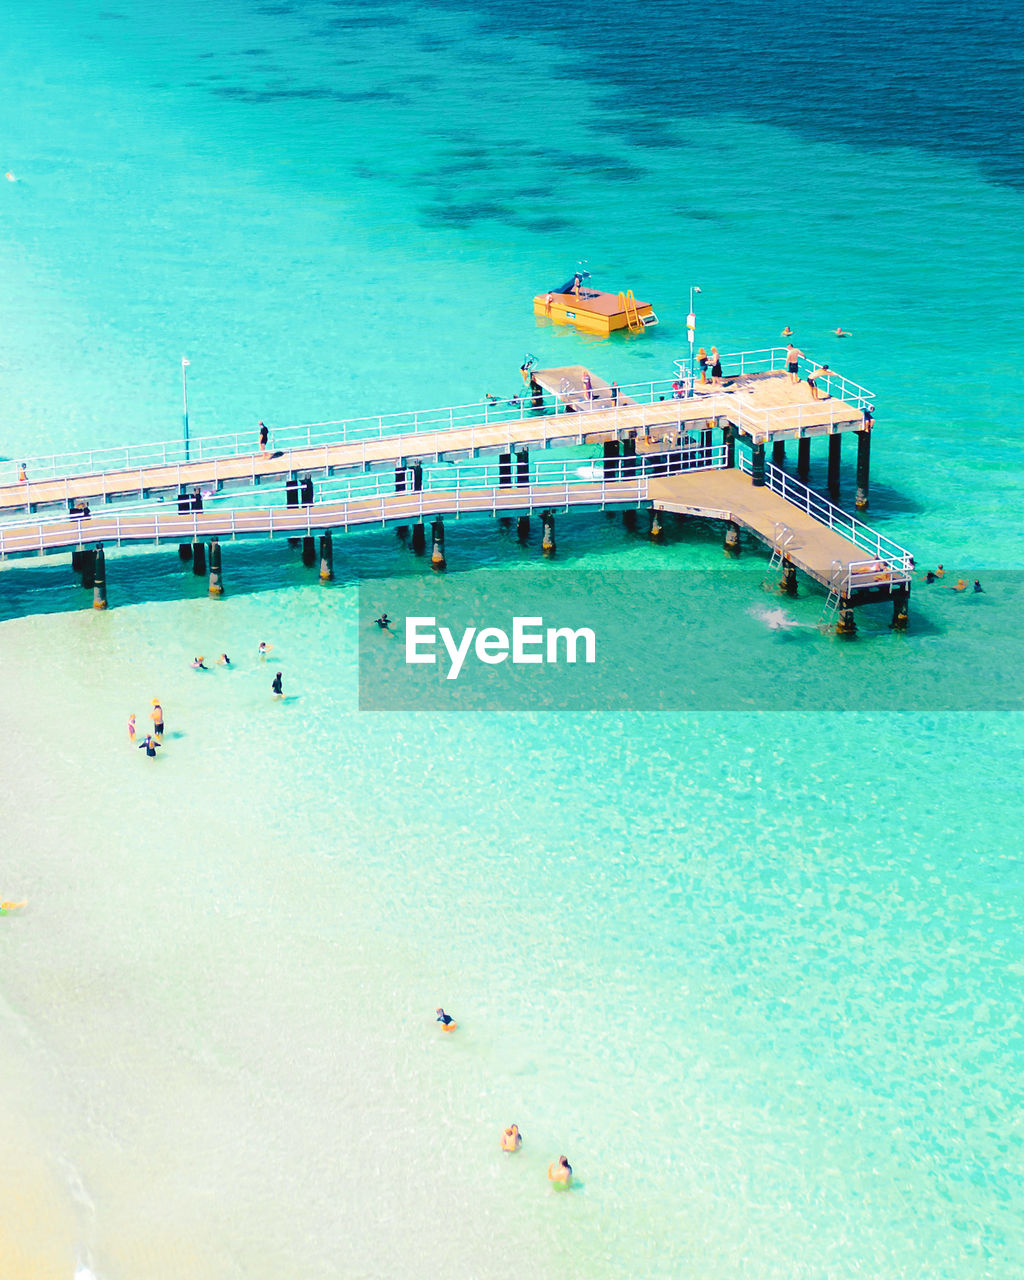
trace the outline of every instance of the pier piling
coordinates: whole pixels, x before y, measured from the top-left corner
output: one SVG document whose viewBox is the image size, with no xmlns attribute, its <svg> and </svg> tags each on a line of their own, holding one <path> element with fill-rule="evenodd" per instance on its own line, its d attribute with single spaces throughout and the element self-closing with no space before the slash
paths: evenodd
<svg viewBox="0 0 1024 1280">
<path fill-rule="evenodd" d="M 849 600 L 844 598 L 840 603 L 840 608 L 835 630 L 838 636 L 853 637 L 857 635 L 857 627 Z"/>
<path fill-rule="evenodd" d="M 219 541 L 215 539 L 209 544 L 209 573 L 208 594 L 212 597 L 219 597 L 223 595 L 221 555 L 221 549 Z"/>
<path fill-rule="evenodd" d="M 502 452 L 499 456 L 498 481 L 499 487 L 508 487 L 512 485 L 512 452 Z"/>
<path fill-rule="evenodd" d="M 405 493 L 407 481 L 405 459 L 398 459 L 395 466 L 395 494 Z"/>
<path fill-rule="evenodd" d="M 425 552 L 425 524 L 421 521 L 413 525 L 412 532 L 412 549 L 414 553 L 419 555 Z"/>
<path fill-rule="evenodd" d="M 443 519 L 439 517 L 431 523 L 432 541 L 431 566 L 434 570 L 441 571 L 446 568 L 446 562 L 444 548 L 445 537 Z"/>
<path fill-rule="evenodd" d="M 798 592 L 796 572 L 796 568 L 787 557 L 782 563 L 783 575 L 779 585 L 782 592 L 788 596 L 795 597 Z"/>
<path fill-rule="evenodd" d="M 191 561 L 193 554 L 191 543 L 180 543 L 178 549 L 179 559 L 183 564 Z"/>
<path fill-rule="evenodd" d="M 524 544 L 528 541 L 530 536 L 531 524 L 529 516 L 520 516 L 517 520 L 517 536 L 520 542 Z"/>
<path fill-rule="evenodd" d="M 309 568 L 313 567 L 316 562 L 316 546 L 314 536 L 307 535 L 302 538 L 302 549 L 301 554 L 304 567 Z"/>
<path fill-rule="evenodd" d="M 205 576 L 207 571 L 205 545 L 202 541 L 192 544 L 192 564 L 193 574 L 200 577 Z"/>
<path fill-rule="evenodd" d="M 516 486 L 526 487 L 530 484 L 529 477 L 529 450 L 524 448 L 516 452 Z"/>
<path fill-rule="evenodd" d="M 83 588 L 90 589 L 94 586 L 96 551 L 91 549 L 83 549 L 80 554 L 80 563 L 81 581 Z"/>
<path fill-rule="evenodd" d="M 635 533 L 637 526 L 637 510 L 632 508 L 627 508 L 622 512 L 624 528 L 631 533 Z"/>
<path fill-rule="evenodd" d="M 752 446 L 751 471 L 751 482 L 753 487 L 765 487 L 765 446 L 763 442 Z"/>
<path fill-rule="evenodd" d="M 661 541 L 663 534 L 663 529 L 661 521 L 661 514 L 657 509 L 652 507 L 650 513 L 650 537 L 652 541 Z"/>
<path fill-rule="evenodd" d="M 798 444 L 797 459 L 797 470 L 798 476 L 802 481 L 806 483 L 810 470 L 810 460 L 811 440 L 809 437 L 799 438 Z"/>
<path fill-rule="evenodd" d="M 542 551 L 544 555 L 549 557 L 555 555 L 556 547 L 554 525 L 555 527 L 554 514 L 550 511 L 545 511 L 540 514 L 543 528 L 542 545 Z"/>
<path fill-rule="evenodd" d="M 840 472 L 842 441 L 842 434 L 836 433 L 829 436 L 828 443 L 827 484 L 830 494 L 834 497 L 838 495 L 840 487 Z"/>
<path fill-rule="evenodd" d="M 904 586 L 893 592 L 893 610 L 892 629 L 899 631 L 907 630 L 908 620 L 909 587 Z"/>
<path fill-rule="evenodd" d="M 740 552 L 740 533 L 739 526 L 734 522 L 730 521 L 727 523 L 724 544 L 724 549 L 726 553 L 736 557 Z"/>
<path fill-rule="evenodd" d="M 782 439 L 773 440 L 772 453 L 772 464 L 780 468 L 784 466 L 786 457 L 786 441 Z"/>
<path fill-rule="evenodd" d="M 320 582 L 327 582 L 333 580 L 334 576 L 333 565 L 333 553 L 332 536 L 330 531 L 325 531 L 320 540 Z"/>
<path fill-rule="evenodd" d="M 93 608 L 97 610 L 105 610 L 107 606 L 107 600 L 105 578 L 105 557 L 102 544 L 98 544 L 94 554 L 93 587 Z"/>
<path fill-rule="evenodd" d="M 858 443 L 856 469 L 856 487 L 855 506 L 858 511 L 864 511 L 869 507 L 868 496 L 870 461 L 870 451 L 871 435 L 870 430 L 866 429 L 856 433 Z"/>
</svg>

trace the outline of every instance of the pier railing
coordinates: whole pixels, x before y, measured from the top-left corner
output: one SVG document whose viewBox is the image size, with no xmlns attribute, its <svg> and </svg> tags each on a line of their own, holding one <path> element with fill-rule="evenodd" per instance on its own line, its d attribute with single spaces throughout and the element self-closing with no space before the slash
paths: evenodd
<svg viewBox="0 0 1024 1280">
<path fill-rule="evenodd" d="M 507 399 L 489 398 L 483 401 L 388 414 L 298 424 L 272 428 L 269 448 L 278 453 L 391 437 L 487 427 L 491 424 L 520 421 L 550 414 L 550 410 L 535 408 L 527 387 Z M 258 429 L 255 425 L 245 430 L 192 437 L 187 445 L 180 439 L 45 455 L 0 463 L 0 484 L 17 482 L 22 464 L 30 481 L 181 465 L 243 455 L 266 456 L 258 451 Z M 579 409 L 607 414 L 609 429 L 617 427 L 618 409 L 680 399 L 679 379 L 666 378 L 626 384 L 618 388 L 618 402 L 612 401 L 609 390 L 596 388 L 588 395 L 576 389 L 555 400 L 556 415 Z M 726 378 L 784 368 L 786 348 L 723 354 Z M 774 422 L 790 426 L 794 408 L 755 411 L 745 408 L 739 394 L 729 395 L 729 413 L 753 432 L 770 431 Z M 866 389 L 837 374 L 822 386 L 836 399 L 836 417 L 842 417 L 842 402 L 863 408 L 874 398 Z M 712 402 L 712 392 L 706 391 L 686 398 L 707 403 L 709 417 L 724 411 Z M 814 365 L 803 361 L 805 374 Z"/>
<path fill-rule="evenodd" d="M 864 560 L 841 566 L 847 588 L 861 588 L 883 582 L 900 583 L 910 581 L 913 573 L 913 558 L 906 549 L 828 500 L 774 465 L 765 464 L 765 486 L 867 553 Z M 752 473 L 751 461 L 742 450 L 736 450 L 737 468 L 746 474 Z"/>
<path fill-rule="evenodd" d="M 201 510 L 181 512 L 171 503 L 149 503 L 84 517 L 39 519 L 0 527 L 0 556 L 129 541 L 198 541 L 215 537 L 239 537 L 278 533 L 311 535 L 324 529 L 423 519 L 438 515 L 496 514 L 510 510 L 530 511 L 539 507 L 599 506 L 646 500 L 650 478 L 727 466 L 726 447 L 694 448 L 613 459 L 543 461 L 532 466 L 528 484 L 518 484 L 514 463 L 506 482 L 501 485 L 498 465 L 471 464 L 423 474 L 423 488 L 396 491 L 394 476 L 382 473 L 328 483 L 329 492 L 313 505 L 228 506 L 229 499 L 204 499 Z M 282 487 L 262 494 L 271 500 L 288 492 Z"/>
</svg>

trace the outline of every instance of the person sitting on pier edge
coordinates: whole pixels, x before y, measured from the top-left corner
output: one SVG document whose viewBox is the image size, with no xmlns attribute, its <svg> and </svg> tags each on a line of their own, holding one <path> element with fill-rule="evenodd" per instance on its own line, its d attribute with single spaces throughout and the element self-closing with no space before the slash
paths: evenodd
<svg viewBox="0 0 1024 1280">
<path fill-rule="evenodd" d="M 832 372 L 827 364 L 823 365 L 809 373 L 807 377 L 807 383 L 811 393 L 812 398 L 816 400 L 820 398 L 820 395 L 816 380 L 819 378 L 826 378 L 830 377 Z M 830 394 L 826 392 L 826 397 Z"/>
<path fill-rule="evenodd" d="M 457 1024 L 454 1019 L 444 1011 L 444 1009 L 439 1007 L 435 1010 L 437 1014 L 436 1021 L 441 1023 L 443 1031 L 448 1032 L 455 1031 Z"/>
</svg>

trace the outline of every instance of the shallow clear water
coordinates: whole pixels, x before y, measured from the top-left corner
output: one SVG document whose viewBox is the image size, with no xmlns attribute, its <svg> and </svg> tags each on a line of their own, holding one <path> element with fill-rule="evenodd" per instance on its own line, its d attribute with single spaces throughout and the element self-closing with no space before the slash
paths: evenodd
<svg viewBox="0 0 1024 1280">
<path fill-rule="evenodd" d="M 813 631 L 823 602 L 809 590 L 785 609 L 810 629 L 785 636 L 766 629 L 754 545 L 716 591 L 699 585 L 724 564 L 715 530 L 673 529 L 663 548 L 603 517 L 562 519 L 552 571 L 681 571 L 680 636 L 694 621 L 744 680 L 762 675 L 767 705 L 801 665 L 835 690 L 822 714 L 734 711 L 419 714 L 358 712 L 359 594 L 385 608 L 430 570 L 386 532 L 336 540 L 337 582 L 322 589 L 284 542 L 225 547 L 226 599 L 214 603 L 172 551 L 109 555 L 110 612 L 94 615 L 63 560 L 4 565 L 0 585 L 5 832 L 0 893 L 30 905 L 1 919 L 3 1067 L 11 1114 L 0 1244 L 14 1275 L 70 1275 L 78 1259 L 102 1277 L 510 1275 L 554 1267 L 574 1276 L 1013 1276 L 1020 1262 L 1020 771 L 1024 738 L 1019 714 L 947 711 L 1015 683 L 1020 448 L 1014 432 L 1021 196 L 1012 146 L 976 154 L 1003 80 L 967 74 L 963 119 L 951 124 L 949 67 L 936 59 L 959 30 L 945 5 L 874 74 L 911 83 L 920 109 L 884 118 L 880 90 L 837 118 L 833 88 L 796 55 L 781 96 L 776 51 L 744 6 L 712 23 L 678 88 L 627 87 L 647 48 L 692 20 L 672 5 L 642 30 L 629 15 L 595 9 L 582 34 L 549 5 L 521 11 L 217 3 L 198 7 L 3 6 L 8 33 L 0 55 L 9 110 L 0 196 L 4 389 L 0 449 L 8 458 L 178 435 L 181 355 L 188 354 L 193 434 L 510 395 L 525 350 L 547 365 L 584 361 L 621 382 L 666 374 L 683 351 L 689 285 L 700 284 L 699 341 L 727 350 L 769 345 L 789 323 L 802 347 L 877 392 L 871 521 L 928 563 L 985 579 L 984 598 L 917 585 L 907 637 L 891 637 L 877 616 L 854 648 Z M 581 257 L 601 284 L 653 299 L 663 324 L 641 340 L 598 341 L 533 324 L 531 294 L 564 278 Z M 543 561 L 498 525 L 460 521 L 448 534 L 448 593 L 497 568 L 515 605 L 516 574 Z M 160 696 L 169 734 L 156 762 L 127 747 L 124 721 Z M 921 711 L 878 706 L 876 672 L 897 668 Z M 583 1186 L 568 1198 L 547 1192 L 546 1164 L 566 1150 Z M 863 36 L 839 15 L 814 59 L 833 59 Z M 672 634 L 637 648 L 656 685 Z M 501 1158 L 497 1135 L 513 1119 L 526 1135 L 522 1154 Z M 191 672 L 190 657 L 226 650 L 236 669 Z M 1020 18 L 1003 14 L 1001 66 L 1010 64 Z M 439 1002 L 459 1018 L 450 1038 L 432 1020 Z M 268 683 L 280 668 L 288 698 L 273 704 Z"/>
</svg>

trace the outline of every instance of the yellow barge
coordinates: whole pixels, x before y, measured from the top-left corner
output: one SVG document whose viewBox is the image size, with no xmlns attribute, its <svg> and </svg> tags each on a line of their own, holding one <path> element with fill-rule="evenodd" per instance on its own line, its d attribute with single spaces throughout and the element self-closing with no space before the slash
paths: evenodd
<svg viewBox="0 0 1024 1280">
<path fill-rule="evenodd" d="M 606 337 L 613 331 L 627 329 L 635 334 L 643 332 L 659 321 L 650 303 L 638 300 L 634 296 L 632 290 L 616 294 L 589 289 L 585 283 L 590 274 L 578 271 L 572 280 L 558 290 L 534 296 L 534 314 L 554 324 L 572 325 L 582 331 Z"/>
</svg>

